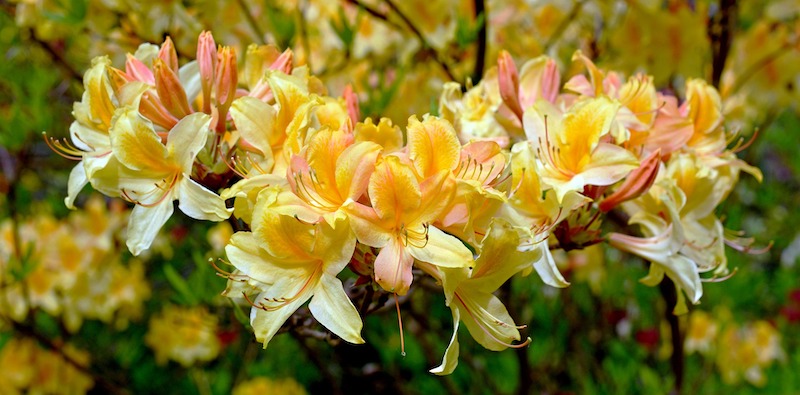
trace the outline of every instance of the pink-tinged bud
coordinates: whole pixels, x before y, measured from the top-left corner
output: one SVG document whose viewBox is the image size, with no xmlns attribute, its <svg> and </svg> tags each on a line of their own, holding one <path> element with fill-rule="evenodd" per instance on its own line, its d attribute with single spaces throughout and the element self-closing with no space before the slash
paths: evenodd
<svg viewBox="0 0 800 395">
<path fill-rule="evenodd" d="M 559 70 L 556 62 L 552 59 L 548 59 L 546 64 L 541 83 L 542 94 L 542 98 L 552 103 L 555 103 L 559 92 L 560 76 Z"/>
<path fill-rule="evenodd" d="M 211 94 L 215 75 L 215 71 L 217 59 L 217 51 L 215 42 L 211 33 L 207 31 L 203 31 L 198 38 L 197 59 L 201 80 L 203 107 L 203 112 L 207 113 L 211 113 Z"/>
<path fill-rule="evenodd" d="M 291 49 L 286 49 L 269 67 L 269 69 L 274 70 L 280 71 L 286 74 L 290 74 L 292 70 L 293 66 L 293 53 Z"/>
<path fill-rule="evenodd" d="M 108 74 L 111 85 L 113 90 L 116 95 L 122 86 L 131 81 L 131 78 L 123 71 L 116 68 L 110 67 Z"/>
<path fill-rule="evenodd" d="M 238 83 L 238 73 L 236 55 L 234 50 L 230 47 L 221 47 L 218 52 L 218 62 L 216 72 L 216 92 L 217 106 L 222 107 L 226 114 L 228 109 L 236 95 L 236 91 Z"/>
<path fill-rule="evenodd" d="M 647 192 L 654 182 L 658 173 L 660 165 L 661 154 L 661 150 L 657 150 L 643 160 L 638 168 L 632 171 L 616 191 L 601 202 L 599 206 L 600 211 L 607 212 L 622 203 L 626 201 L 634 199 Z"/>
<path fill-rule="evenodd" d="M 170 37 L 168 36 L 165 40 L 160 49 L 158 54 L 158 58 L 165 62 L 168 67 L 174 72 L 178 72 L 178 59 L 176 50 Z"/>
<path fill-rule="evenodd" d="M 343 96 L 345 100 L 347 112 L 351 122 L 349 126 L 351 131 L 353 127 L 357 124 L 360 119 L 360 110 L 357 96 L 354 92 L 351 85 L 349 84 L 344 88 Z"/>
<path fill-rule="evenodd" d="M 155 84 L 159 99 L 165 108 L 172 114 L 179 119 L 185 117 L 193 112 L 189 105 L 185 91 L 178 77 L 165 63 L 161 58 L 154 59 Z"/>
<path fill-rule="evenodd" d="M 139 113 L 143 116 L 151 121 L 155 124 L 167 130 L 171 130 L 178 122 L 178 119 L 173 116 L 170 112 L 166 110 L 159 100 L 149 92 L 145 92 L 142 96 L 139 106 Z"/>
<path fill-rule="evenodd" d="M 498 81 L 500 94 L 503 101 L 506 105 L 518 118 L 521 121 L 523 117 L 523 111 L 519 99 L 519 76 L 514 62 L 509 53 L 503 50 L 498 57 Z"/>
<path fill-rule="evenodd" d="M 126 73 L 132 80 L 136 81 L 140 81 L 148 84 L 149 85 L 155 85 L 155 81 L 153 73 L 143 62 L 136 58 L 132 55 L 128 54 L 125 66 Z"/>
</svg>

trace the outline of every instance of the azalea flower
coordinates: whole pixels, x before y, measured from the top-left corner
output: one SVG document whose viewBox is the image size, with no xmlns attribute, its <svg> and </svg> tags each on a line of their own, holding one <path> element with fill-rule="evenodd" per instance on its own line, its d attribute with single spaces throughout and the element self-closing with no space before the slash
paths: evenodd
<svg viewBox="0 0 800 395">
<path fill-rule="evenodd" d="M 349 262 L 354 250 L 356 241 L 350 229 L 345 226 L 332 227 L 324 222 L 313 224 L 303 222 L 293 217 L 277 213 L 274 209 L 280 188 L 272 187 L 261 191 L 253 217 L 253 232 L 235 232 L 226 250 L 228 258 L 237 271 L 229 275 L 229 286 L 224 294 L 230 297 L 244 296 L 253 305 L 250 318 L 256 337 L 266 348 L 269 342 L 289 316 L 310 299 L 309 308 L 312 314 L 321 324 L 346 341 L 353 343 L 363 343 L 360 333 L 363 325 L 357 311 L 345 292 L 341 281 L 336 277 Z"/>
<path fill-rule="evenodd" d="M 195 113 L 184 118 L 168 133 L 166 145 L 162 143 L 151 122 L 144 118 L 131 106 L 119 114 L 110 132 L 112 151 L 121 165 L 118 178 L 111 178 L 105 181 L 118 186 L 122 196 L 136 204 L 129 219 L 127 246 L 135 256 L 149 248 L 159 230 L 173 213 L 173 200 L 179 200 L 179 209 L 194 219 L 221 221 L 229 218 L 230 212 L 220 197 L 191 179 L 192 167 L 196 155 L 205 145 L 211 118 L 204 113 Z"/>
<path fill-rule="evenodd" d="M 606 142 L 602 138 L 610 132 L 620 104 L 602 96 L 585 99 L 575 104 L 564 114 L 548 102 L 540 100 L 532 107 L 525 111 L 524 120 L 525 132 L 535 149 L 540 162 L 542 181 L 554 189 L 559 203 L 563 202 L 568 192 L 573 191 L 581 192 L 586 185 L 604 186 L 610 185 L 620 180 L 639 165 L 636 156 L 622 147 Z"/>
<path fill-rule="evenodd" d="M 423 265 L 424 269 L 442 282 L 448 306 L 452 311 L 454 326 L 453 336 L 444 356 L 442 364 L 430 371 L 438 375 L 450 374 L 457 367 L 459 348 L 457 334 L 460 322 L 464 322 L 471 335 L 480 344 L 491 351 L 499 351 L 509 347 L 519 348 L 529 344 L 530 338 L 521 344 L 513 345 L 511 341 L 520 340 L 519 328 L 511 318 L 502 302 L 492 293 L 498 289 L 512 276 L 528 268 L 531 261 L 538 260 L 539 250 L 521 251 L 516 247 L 520 244 L 520 234 L 509 224 L 501 220 L 493 222 L 482 243 L 480 256 L 476 260 L 471 271 L 464 269 L 435 268 Z"/>
<path fill-rule="evenodd" d="M 452 198 L 452 184 L 446 184 L 450 172 L 441 172 L 420 182 L 411 165 L 395 156 L 386 156 L 378 163 L 369 181 L 368 192 L 373 207 L 350 201 L 346 204 L 352 228 L 360 242 L 369 246 L 381 248 L 374 265 L 376 282 L 388 291 L 403 295 L 408 291 L 412 281 L 411 271 L 414 259 L 446 267 L 467 267 L 472 261 L 472 254 L 460 240 L 443 232 L 431 224 L 442 212 Z M 437 163 L 420 161 L 419 167 Z"/>
</svg>

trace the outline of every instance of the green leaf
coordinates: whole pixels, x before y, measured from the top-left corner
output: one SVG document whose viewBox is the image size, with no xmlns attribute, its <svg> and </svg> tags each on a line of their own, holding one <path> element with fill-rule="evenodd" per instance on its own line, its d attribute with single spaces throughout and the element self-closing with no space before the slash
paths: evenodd
<svg viewBox="0 0 800 395">
<path fill-rule="evenodd" d="M 196 305 L 198 302 L 196 297 L 191 291 L 189 286 L 185 279 L 169 264 L 165 264 L 164 269 L 164 273 L 167 279 L 174 289 L 178 292 L 184 303 L 191 305 Z"/>
</svg>

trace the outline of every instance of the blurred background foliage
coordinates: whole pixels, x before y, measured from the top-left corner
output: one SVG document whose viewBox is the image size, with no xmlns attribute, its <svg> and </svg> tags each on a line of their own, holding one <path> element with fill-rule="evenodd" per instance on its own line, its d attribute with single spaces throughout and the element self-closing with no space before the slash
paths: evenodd
<svg viewBox="0 0 800 395">
<path fill-rule="evenodd" d="M 800 2 L 793 0 L 760 1 L 564 0 L 413 0 L 273 1 L 215 0 L 163 1 L 94 0 L 2 0 L 0 16 L 0 202 L 0 393 L 195 393 L 199 394 L 328 393 L 671 393 L 676 387 L 688 393 L 800 393 L 800 229 L 800 158 L 798 146 L 800 98 Z M 250 42 L 294 48 L 295 64 L 307 64 L 335 94 L 352 83 L 366 116 L 387 116 L 402 125 L 409 115 L 435 111 L 443 81 L 476 82 L 505 48 L 519 61 L 548 53 L 571 75 L 579 71 L 570 64 L 571 53 L 580 48 L 602 67 L 652 74 L 659 89 L 676 90 L 690 77 L 708 78 L 721 90 L 728 124 L 748 136 L 758 129 L 759 136 L 741 156 L 764 171 L 764 183 L 745 177 L 720 209 L 727 228 L 744 230 L 762 245 L 775 244 L 760 256 L 727 251 L 735 275 L 721 283 L 707 284 L 703 302 L 679 319 L 685 355 L 676 367 L 664 300 L 659 292 L 636 282 L 646 273 L 643 262 L 600 245 L 560 257 L 561 268 L 573 285 L 563 291 L 547 287 L 537 277 L 515 278 L 499 292 L 516 322 L 524 323 L 533 342 L 528 348 L 493 353 L 470 341 L 461 341 L 461 366 L 449 377 L 428 375 L 448 343 L 452 319 L 439 293 L 412 292 L 404 304 L 406 355 L 402 357 L 394 310 L 379 311 L 365 318 L 366 345 L 353 346 L 334 339 L 321 328 L 315 333 L 295 331 L 291 322 L 264 352 L 249 331 L 247 313 L 219 295 L 226 285 L 207 261 L 221 257 L 232 228 L 173 217 L 149 254 L 136 260 L 122 243 L 127 209 L 122 203 L 82 195 L 78 203 L 85 210 L 70 213 L 63 204 L 70 162 L 53 154 L 41 138 L 41 131 L 66 137 L 73 103 L 82 95 L 81 77 L 95 55 L 108 54 L 117 66 L 142 43 L 172 37 L 184 62 L 195 52 L 196 36 L 203 30 L 212 30 L 218 42 L 237 47 L 239 55 Z"/>
</svg>

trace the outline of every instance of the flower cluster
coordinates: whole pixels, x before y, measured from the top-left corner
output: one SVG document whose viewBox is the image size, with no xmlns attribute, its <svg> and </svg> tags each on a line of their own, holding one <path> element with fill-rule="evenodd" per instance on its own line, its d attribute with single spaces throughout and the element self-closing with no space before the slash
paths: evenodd
<svg viewBox="0 0 800 395">
<path fill-rule="evenodd" d="M 144 342 L 154 350 L 157 363 L 162 365 L 171 360 L 178 362 L 186 368 L 198 362 L 205 362 L 213 360 L 218 356 L 221 346 L 220 340 L 217 336 L 217 319 L 203 307 L 187 308 L 175 306 L 166 306 L 160 313 L 150 319 L 149 329 Z"/>
<path fill-rule="evenodd" d="M 252 306 L 250 318 L 257 340 L 266 344 L 304 303 L 319 323 L 347 342 L 362 343 L 362 318 L 338 276 L 348 267 L 365 286 L 396 296 L 406 295 L 423 276 L 440 284 L 454 321 L 454 332 L 437 375 L 453 372 L 458 358 L 458 328 L 462 322 L 476 341 L 492 351 L 525 345 L 520 329 L 494 292 L 512 276 L 536 272 L 546 284 L 559 288 L 569 285 L 557 268 L 551 249 L 581 249 L 607 240 L 613 246 L 651 261 L 651 271 L 641 282 L 655 286 L 666 274 L 694 304 L 702 296 L 701 273 L 713 271 L 713 280 L 729 275 L 723 251 L 725 242 L 745 250 L 749 241 L 724 230 L 714 210 L 725 198 L 743 170 L 760 178 L 760 172 L 740 160 L 727 147 L 730 136 L 724 127 L 719 93 L 702 80 L 688 80 L 684 99 L 656 90 L 652 77 L 602 71 L 578 51 L 573 59 L 588 70 L 563 82 L 555 60 L 543 57 L 528 61 L 519 72 L 507 52 L 476 86 L 445 84 L 437 115 L 411 116 L 403 129 L 387 118 L 361 120 L 357 96 L 347 87 L 339 98 L 331 96 L 305 66 L 293 67 L 293 55 L 267 46 L 250 46 L 240 69 L 233 49 L 216 45 L 207 31 L 198 39 L 197 60 L 180 66 L 170 39 L 159 47 L 145 45 L 127 59 L 124 71 L 113 67 L 107 58 L 98 58 L 84 78 L 86 94 L 75 106 L 76 121 L 70 129 L 72 144 L 50 141 L 66 155 L 82 160 L 71 173 L 68 206 L 85 184 L 135 204 L 128 227 L 128 246 L 134 255 L 148 249 L 173 210 L 173 200 L 188 217 L 221 222 L 233 214 L 239 226 L 225 249 L 233 271 L 218 270 L 229 280 L 224 295 Z M 600 225 L 612 211 L 622 218 L 618 231 L 603 236 Z M 639 226 L 641 235 L 633 233 L 628 224 Z"/>
<path fill-rule="evenodd" d="M 84 394 L 94 386 L 93 378 L 83 371 L 89 364 L 89 353 L 76 349 L 68 345 L 60 349 L 62 354 L 40 348 L 35 340 L 24 338 L 11 338 L 0 349 L 0 392 L 9 395 L 28 393 L 36 394 L 59 393 Z"/>
<path fill-rule="evenodd" d="M 753 385 L 761 387 L 766 384 L 766 377 L 763 371 L 777 361 L 784 361 L 785 357 L 779 332 L 770 322 L 760 320 L 739 325 L 727 321 L 726 316 L 730 315 L 728 311 L 723 311 L 715 317 L 701 310 L 694 310 L 689 316 L 689 325 L 684 347 L 688 353 L 698 352 L 707 357 L 715 357 L 717 367 L 721 374 L 723 381 L 729 384 L 736 384 L 743 379 Z M 721 332 L 720 327 L 725 327 Z"/>
<path fill-rule="evenodd" d="M 120 228 L 125 222 L 128 213 L 118 201 L 108 210 L 104 199 L 93 195 L 82 212 L 73 212 L 67 220 L 61 221 L 43 213 L 29 220 L 17 223 L 11 219 L 0 222 L 0 269 L 3 281 L 0 290 L 0 315 L 22 323 L 31 312 L 40 309 L 53 316 L 60 316 L 66 329 L 73 333 L 78 331 L 85 319 L 95 319 L 121 327 L 126 326 L 129 320 L 141 316 L 142 302 L 149 297 L 150 291 L 141 262 L 135 260 L 123 265 L 119 248 L 115 245 Z"/>
</svg>

